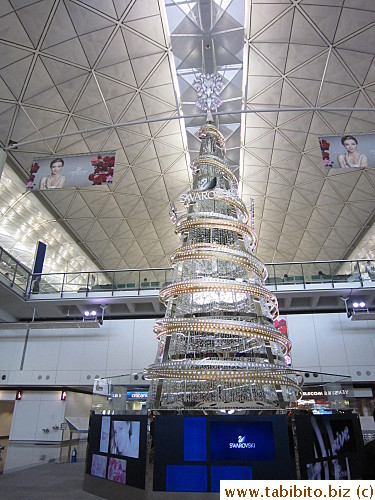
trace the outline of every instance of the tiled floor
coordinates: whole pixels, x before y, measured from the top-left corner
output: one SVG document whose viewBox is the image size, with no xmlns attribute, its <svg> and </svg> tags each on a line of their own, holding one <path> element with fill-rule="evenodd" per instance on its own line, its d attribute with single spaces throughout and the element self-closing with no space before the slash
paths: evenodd
<svg viewBox="0 0 375 500">
<path fill-rule="evenodd" d="M 3 472 L 5 461 L 8 444 L 8 439 L 6 438 L 0 438 L 0 446 L 5 446 L 5 449 L 1 452 L 0 453 L 0 475 L 4 473 Z"/>
<path fill-rule="evenodd" d="M 65 500 L 69 499 L 80 500 L 98 500 L 99 497 L 83 491 L 83 482 L 85 462 L 78 462 L 76 463 L 51 463 L 12 473 L 0 476 L 0 499 L 5 500 Z"/>
</svg>

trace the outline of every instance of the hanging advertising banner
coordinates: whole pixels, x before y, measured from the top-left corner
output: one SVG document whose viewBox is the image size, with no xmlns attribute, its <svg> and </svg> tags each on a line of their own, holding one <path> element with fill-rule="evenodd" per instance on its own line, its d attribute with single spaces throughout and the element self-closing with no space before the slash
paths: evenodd
<svg viewBox="0 0 375 500">
<path fill-rule="evenodd" d="M 71 156 L 58 156 L 46 158 L 35 159 L 32 164 L 28 180 L 26 185 L 27 189 L 40 190 L 65 189 L 75 187 L 82 187 L 107 184 L 112 183 L 113 179 L 115 164 L 115 152 L 108 152 L 104 153 L 96 153 L 87 155 Z"/>
<path fill-rule="evenodd" d="M 319 137 L 319 142 L 324 166 L 327 168 L 362 168 L 375 166 L 375 134 L 358 135 L 346 134 L 342 136 L 331 136 Z"/>
</svg>

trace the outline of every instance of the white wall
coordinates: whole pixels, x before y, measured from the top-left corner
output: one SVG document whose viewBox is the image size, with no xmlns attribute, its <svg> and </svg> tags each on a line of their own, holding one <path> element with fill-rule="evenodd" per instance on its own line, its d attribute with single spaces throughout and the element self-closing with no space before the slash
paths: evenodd
<svg viewBox="0 0 375 500">
<path fill-rule="evenodd" d="M 25 332 L 13 331 L 2 332 L 0 339 L 0 387 L 29 385 L 54 386 L 84 385 L 91 387 L 96 376 L 106 377 L 142 371 L 144 367 L 154 362 L 157 349 L 156 335 L 152 332 L 154 319 L 142 319 L 140 320 L 107 320 L 100 329 L 38 330 L 31 330 L 27 347 L 23 370 L 20 369 Z M 293 366 L 300 369 L 350 375 L 354 381 L 375 382 L 375 321 L 360 321 L 354 322 L 347 318 L 345 314 L 331 314 L 303 314 L 286 316 L 289 336 L 293 344 L 292 355 Z M 127 382 L 135 384 L 146 383 L 140 379 L 129 377 Z M 1 380 L 3 373 L 7 377 L 5 381 Z"/>
<path fill-rule="evenodd" d="M 2 331 L 0 338 L 0 386 L 13 385 L 19 386 L 26 385 L 44 386 L 49 385 L 54 386 L 85 385 L 92 387 L 95 377 L 102 377 L 119 375 L 141 370 L 149 364 L 154 362 L 157 349 L 157 343 L 156 336 L 152 331 L 154 324 L 154 319 L 144 319 L 140 320 L 107 320 L 99 329 L 37 330 L 30 330 L 24 363 L 23 370 L 20 369 L 26 331 Z M 139 384 L 140 380 L 129 377 L 129 383 Z M 2 375 L 6 375 L 6 380 L 1 380 Z"/>
<path fill-rule="evenodd" d="M 291 354 L 293 367 L 298 369 L 346 375 L 351 375 L 353 382 L 375 382 L 375 321 L 352 321 L 343 313 L 330 313 L 332 314 L 291 315 L 287 316 L 288 333 L 293 345 Z"/>
<path fill-rule="evenodd" d="M 65 406 L 65 402 L 61 400 L 61 391 L 23 391 L 22 399 L 15 401 L 14 412 L 9 440 L 22 441 L 27 440 L 52 442 L 51 441 L 61 441 L 61 435 L 60 424 L 64 422 Z M 53 430 L 53 426 L 58 426 L 57 430 Z M 49 429 L 49 432 L 44 432 L 43 429 Z"/>
<path fill-rule="evenodd" d="M 62 435 L 60 428 L 60 424 L 64 421 L 65 401 L 61 401 L 61 391 L 23 391 L 22 399 L 15 401 L 14 410 L 9 439 L 4 469 L 4 473 L 6 473 L 34 465 L 40 465 L 51 460 L 58 460 L 60 455 L 60 443 Z M 35 442 L 43 444 L 35 447 Z M 48 429 L 50 432 L 44 432 L 43 429 Z M 59 428 L 53 430 L 53 426 Z"/>
</svg>

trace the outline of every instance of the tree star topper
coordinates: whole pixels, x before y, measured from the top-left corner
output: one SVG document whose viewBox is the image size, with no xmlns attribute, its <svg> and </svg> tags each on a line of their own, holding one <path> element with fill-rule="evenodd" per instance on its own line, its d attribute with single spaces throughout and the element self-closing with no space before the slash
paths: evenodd
<svg viewBox="0 0 375 500">
<path fill-rule="evenodd" d="M 196 77 L 194 81 L 194 87 L 197 91 L 198 97 L 196 104 L 201 110 L 210 112 L 218 109 L 218 107 L 222 104 L 222 100 L 220 96 L 220 93 L 223 85 L 222 78 L 219 74 L 201 74 Z"/>
</svg>

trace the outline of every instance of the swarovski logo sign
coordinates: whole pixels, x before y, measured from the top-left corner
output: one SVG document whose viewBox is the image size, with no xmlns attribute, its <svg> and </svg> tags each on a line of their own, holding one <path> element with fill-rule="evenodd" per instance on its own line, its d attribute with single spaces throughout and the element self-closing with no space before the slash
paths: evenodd
<svg viewBox="0 0 375 500">
<path fill-rule="evenodd" d="M 186 204 L 194 203 L 198 201 L 202 201 L 212 199 L 224 199 L 231 196 L 235 196 L 235 192 L 219 190 L 215 189 L 216 190 L 198 191 L 192 191 L 188 193 L 184 193 L 180 195 L 180 202 Z"/>
<path fill-rule="evenodd" d="M 238 442 L 236 443 L 229 443 L 229 448 L 254 448 L 256 447 L 255 442 L 250 443 L 246 443 L 245 440 L 246 440 L 246 436 L 243 436 L 239 435 L 238 438 Z"/>
</svg>

